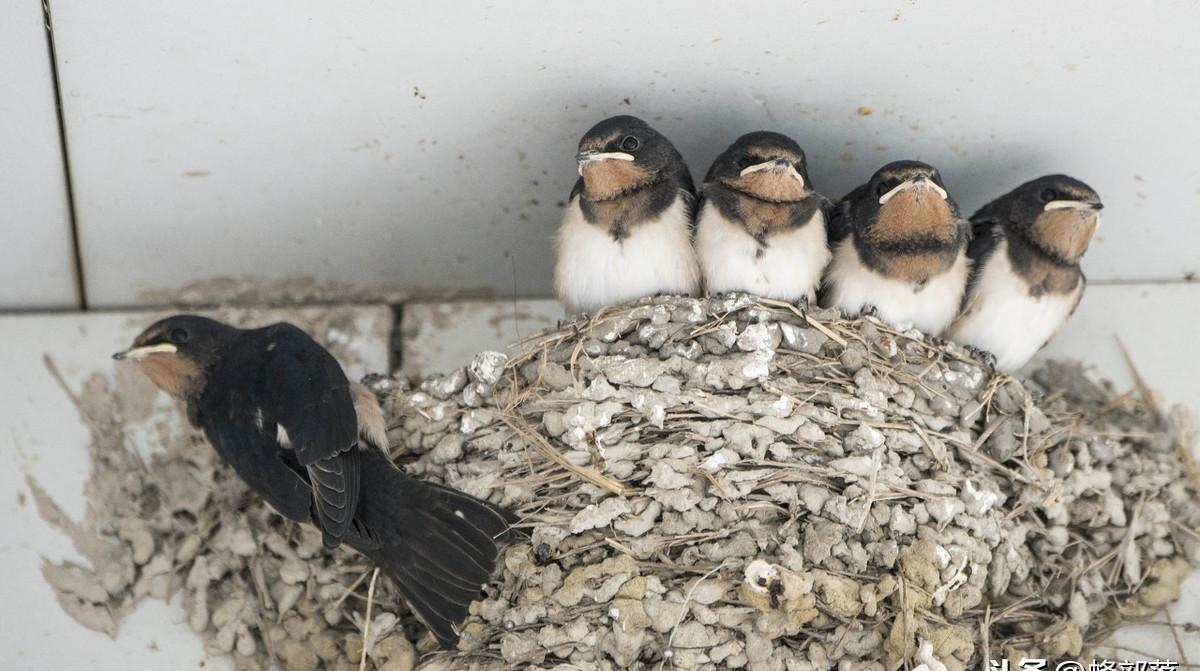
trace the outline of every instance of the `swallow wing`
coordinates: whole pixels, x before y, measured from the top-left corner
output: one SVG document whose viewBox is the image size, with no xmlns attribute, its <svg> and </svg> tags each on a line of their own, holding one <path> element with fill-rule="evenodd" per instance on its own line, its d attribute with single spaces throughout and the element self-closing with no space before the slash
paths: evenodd
<svg viewBox="0 0 1200 671">
<path fill-rule="evenodd" d="M 995 246 L 995 235 L 1001 227 L 1001 223 L 998 219 L 977 215 L 970 221 L 971 227 L 971 244 L 968 253 L 973 260 L 983 258 L 984 252 Z"/>
<path fill-rule="evenodd" d="M 852 231 L 852 223 L 849 211 L 852 198 L 864 186 L 843 197 L 839 202 L 828 207 L 826 211 L 827 221 L 827 237 L 830 248 L 834 249 L 836 245 L 848 237 Z"/>
<path fill-rule="evenodd" d="M 699 211 L 699 206 L 697 197 L 693 192 L 683 189 L 679 189 L 677 193 L 679 198 L 682 200 L 686 215 L 690 234 L 694 237 L 697 229 L 697 223 L 696 218 Z"/>
<path fill-rule="evenodd" d="M 688 222 L 692 235 L 696 235 L 696 216 L 700 210 L 700 204 L 697 199 L 696 186 L 695 182 L 691 180 L 691 174 L 685 165 L 679 174 L 679 198 L 683 199 L 684 210 L 688 213 Z M 683 164 L 683 158 L 679 158 L 680 164 Z"/>
<path fill-rule="evenodd" d="M 261 417 L 245 389 L 227 386 L 217 387 L 210 382 L 210 388 L 221 389 L 220 393 L 209 393 L 196 412 L 197 422 L 220 457 L 233 468 L 245 483 L 283 516 L 298 522 L 311 522 L 312 494 L 311 487 L 303 472 L 289 466 L 274 437 L 261 431 L 258 425 Z"/>
<path fill-rule="evenodd" d="M 324 533 L 326 546 L 335 547 L 351 527 L 358 501 L 360 485 L 360 457 L 358 443 L 358 422 L 348 380 L 335 358 L 305 332 L 290 324 L 280 323 L 262 330 L 260 347 L 265 356 L 256 386 L 257 400 L 264 413 L 274 418 L 278 426 L 277 437 L 282 447 L 290 447 L 300 465 L 306 469 L 316 504 L 318 523 Z"/>
<path fill-rule="evenodd" d="M 1000 222 L 994 218 L 977 213 L 971 221 L 971 235 L 967 250 L 967 255 L 970 262 L 970 272 L 966 289 L 963 300 L 963 311 L 970 309 L 976 295 L 979 282 L 986 266 L 1004 236 L 1004 228 Z"/>
</svg>

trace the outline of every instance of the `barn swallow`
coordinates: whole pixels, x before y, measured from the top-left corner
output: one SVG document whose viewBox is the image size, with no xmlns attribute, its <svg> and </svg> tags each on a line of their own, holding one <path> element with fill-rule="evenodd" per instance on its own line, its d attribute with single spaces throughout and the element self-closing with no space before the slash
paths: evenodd
<svg viewBox="0 0 1200 671">
<path fill-rule="evenodd" d="M 830 219 L 830 244 L 834 256 L 823 280 L 822 301 L 825 306 L 837 306 L 848 316 L 872 311 L 884 321 L 901 328 L 914 327 L 931 336 L 937 336 L 952 322 L 960 307 L 970 267 L 965 253 L 970 231 L 946 189 L 939 172 L 934 167 L 917 161 L 897 161 L 883 166 L 869 180 L 846 195 L 833 210 Z"/>
<path fill-rule="evenodd" d="M 1011 371 L 1022 366 L 1061 329 L 1080 301 L 1087 282 L 1079 264 L 1100 221 L 1101 199 L 1091 187 L 1067 175 L 1049 175 L 1027 182 L 983 207 L 971 217 L 973 236 L 968 252 L 972 265 L 963 311 L 945 335 L 956 342 L 990 353 L 999 369 Z"/>
<path fill-rule="evenodd" d="M 179 315 L 160 320 L 141 333 L 128 350 L 113 355 L 117 359 L 129 359 L 160 389 L 185 403 L 189 422 L 202 430 L 219 455 L 255 492 L 287 519 L 313 524 L 322 532 L 326 548 L 345 543 L 363 553 L 390 574 L 413 612 L 446 647 L 458 639 L 457 627 L 492 575 L 501 543 L 508 539 L 513 515 L 501 508 L 443 486 L 414 479 L 398 469 L 388 457 L 385 421 L 375 396 L 363 386 L 350 382 L 334 357 L 299 328 L 285 322 L 246 331 L 204 317 Z"/>
<path fill-rule="evenodd" d="M 779 133 L 760 131 L 741 136 L 715 160 L 705 178 L 697 222 L 696 248 L 706 289 L 711 294 L 738 290 L 789 302 L 803 302 L 813 299 L 823 271 L 831 257 L 827 241 L 825 211 L 829 202 L 813 189 L 807 170 L 805 153 L 795 141 Z"/>
<path fill-rule="evenodd" d="M 576 157 L 580 176 L 572 191 L 558 235 L 555 286 L 557 296 L 569 313 L 592 312 L 604 306 L 659 293 L 696 295 L 699 288 L 699 271 L 691 241 L 694 192 L 692 178 L 681 156 L 669 140 L 641 120 L 631 116 L 616 116 L 596 124 L 581 139 Z"/>
</svg>

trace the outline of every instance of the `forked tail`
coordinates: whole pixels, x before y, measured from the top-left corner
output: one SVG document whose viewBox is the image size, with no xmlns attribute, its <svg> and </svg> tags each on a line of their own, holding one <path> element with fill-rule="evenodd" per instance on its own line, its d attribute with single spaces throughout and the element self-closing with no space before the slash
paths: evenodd
<svg viewBox="0 0 1200 671">
<path fill-rule="evenodd" d="M 370 532 L 366 543 L 351 542 L 391 576 L 413 612 L 434 634 L 443 646 L 452 647 L 458 639 L 458 627 L 468 615 L 470 603 L 480 598 L 493 573 L 501 547 L 512 535 L 511 524 L 517 520 L 512 513 L 459 491 L 408 477 L 388 463 L 384 468 L 388 473 L 364 471 L 364 479 L 377 480 L 382 476 L 389 481 L 386 489 L 364 487 L 364 500 L 360 510 L 363 524 Z"/>
</svg>

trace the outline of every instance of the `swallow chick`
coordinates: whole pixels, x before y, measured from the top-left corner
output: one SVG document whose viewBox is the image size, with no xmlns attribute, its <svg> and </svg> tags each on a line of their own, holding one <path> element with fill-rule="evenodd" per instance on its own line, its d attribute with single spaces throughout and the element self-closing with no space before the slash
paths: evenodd
<svg viewBox="0 0 1200 671">
<path fill-rule="evenodd" d="M 690 173 L 676 148 L 662 135 L 641 120 L 631 116 L 617 116 L 602 121 L 587 132 L 580 141 L 576 158 L 580 176 L 572 191 L 558 235 L 555 280 L 556 295 L 569 313 L 593 312 L 605 306 L 659 293 L 695 295 L 699 288 L 699 271 L 691 241 L 694 189 Z"/>
<path fill-rule="evenodd" d="M 883 166 L 869 180 L 846 195 L 833 210 L 830 219 L 830 244 L 834 254 L 822 284 L 822 304 L 839 308 L 848 316 L 872 311 L 884 321 L 903 329 L 914 327 L 931 336 L 938 336 L 957 316 L 967 282 L 969 265 L 966 253 L 970 224 L 962 219 L 936 168 L 918 161 L 897 161 Z"/>
<path fill-rule="evenodd" d="M 741 136 L 715 160 L 705 178 L 697 221 L 696 248 L 706 292 L 713 294 L 739 290 L 770 298 L 800 303 L 812 300 L 824 270 L 831 257 L 827 241 L 825 212 L 828 202 L 812 188 L 808 175 L 805 154 L 795 141 L 779 133 L 760 131 Z"/>
<path fill-rule="evenodd" d="M 1010 372 L 1022 366 L 1061 329 L 1080 301 L 1087 282 L 1079 264 L 1100 221 L 1101 199 L 1089 185 L 1066 175 L 1049 175 L 1027 182 L 981 208 L 972 218 L 973 236 L 968 253 L 973 264 L 962 312 L 947 333 L 947 338 L 994 355 L 996 367 Z"/>
<path fill-rule="evenodd" d="M 512 513 L 448 487 L 417 480 L 399 470 L 385 452 L 388 445 L 383 414 L 374 395 L 362 385 L 349 382 L 335 358 L 303 331 L 287 322 L 245 331 L 201 316 L 179 315 L 159 321 L 138 335 L 131 347 L 113 358 L 131 360 L 158 388 L 185 403 L 190 424 L 201 429 L 220 457 L 260 496 L 285 518 L 317 526 L 328 549 L 345 543 L 364 554 L 390 574 L 411 609 L 445 647 L 458 641 L 458 626 L 491 577 L 501 544 L 509 538 Z"/>
</svg>

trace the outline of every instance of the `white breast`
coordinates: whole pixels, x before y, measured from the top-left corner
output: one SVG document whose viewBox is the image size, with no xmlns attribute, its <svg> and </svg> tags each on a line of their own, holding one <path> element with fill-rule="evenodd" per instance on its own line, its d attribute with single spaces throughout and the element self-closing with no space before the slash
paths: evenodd
<svg viewBox="0 0 1200 671">
<path fill-rule="evenodd" d="M 828 305 L 839 307 L 846 315 L 856 315 L 869 305 L 875 307 L 881 320 L 903 329 L 914 327 L 929 335 L 938 335 L 952 322 L 959 310 L 965 289 L 969 266 L 965 251 L 961 253 L 949 270 L 919 286 L 909 282 L 889 278 L 871 269 L 862 263 L 852 238 L 848 237 L 835 250 L 825 281 L 828 291 L 825 301 Z"/>
<path fill-rule="evenodd" d="M 706 291 L 711 294 L 733 291 L 743 291 L 770 298 L 795 302 L 803 297 L 812 299 L 824 269 L 831 257 L 827 243 L 825 217 L 819 210 L 804 226 L 771 235 L 761 257 L 757 241 L 741 226 L 724 218 L 710 201 L 703 205 L 698 222 L 696 247 Z"/>
<path fill-rule="evenodd" d="M 569 313 L 593 312 L 605 306 L 659 293 L 694 295 L 699 291 L 699 271 L 692 245 L 687 209 L 681 196 L 655 220 L 638 224 L 630 229 L 629 236 L 617 243 L 605 228 L 587 222 L 584 218 L 577 197 L 569 204 L 559 231 L 555 272 L 556 294 Z"/>
<path fill-rule="evenodd" d="M 1007 242 L 1002 240 L 988 259 L 963 313 L 947 332 L 947 338 L 991 352 L 996 358 L 996 367 L 1010 372 L 1024 365 L 1058 330 L 1070 315 L 1083 289 L 1082 281 L 1070 294 L 1045 294 L 1036 297 L 1031 295 L 1029 284 L 1013 270 L 1007 251 Z"/>
</svg>

